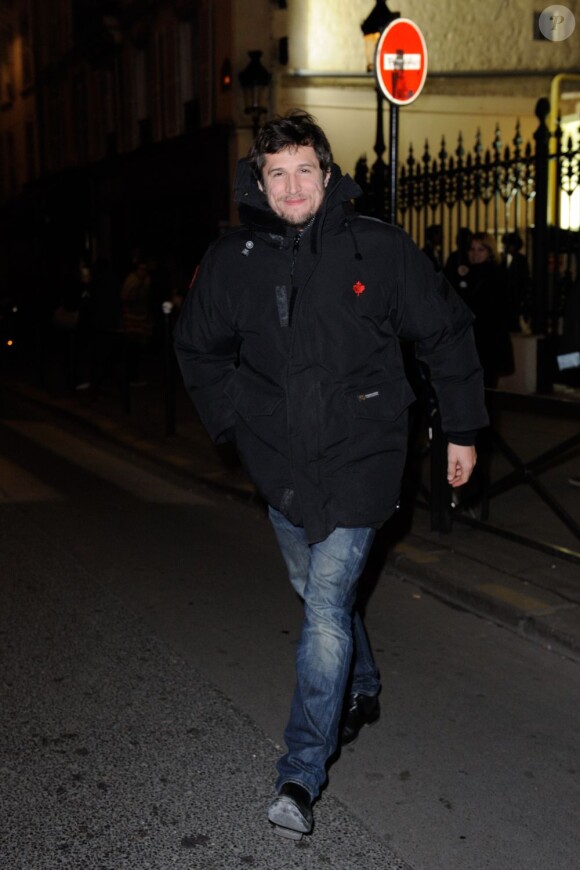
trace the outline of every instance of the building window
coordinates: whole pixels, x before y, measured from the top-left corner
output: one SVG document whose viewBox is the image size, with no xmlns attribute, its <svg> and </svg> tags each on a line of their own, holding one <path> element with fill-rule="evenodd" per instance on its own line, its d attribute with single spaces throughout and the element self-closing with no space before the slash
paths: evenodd
<svg viewBox="0 0 580 870">
<path fill-rule="evenodd" d="M 34 74 L 33 65 L 33 58 L 30 28 L 30 20 L 28 7 L 22 13 L 20 19 L 20 32 L 22 44 L 21 90 L 26 91 L 32 87 Z"/>
<path fill-rule="evenodd" d="M 183 104 L 190 102 L 194 97 L 194 84 L 192 54 L 192 27 L 190 22 L 180 22 L 179 29 L 179 67 L 180 99 Z"/>
<path fill-rule="evenodd" d="M 6 131 L 4 139 L 5 147 L 5 186 L 6 196 L 15 196 L 17 189 L 16 156 L 15 147 L 15 138 L 12 131 Z"/>
<path fill-rule="evenodd" d="M 32 121 L 25 121 L 25 153 L 26 165 L 27 181 L 32 182 L 36 176 L 35 134 L 35 129 Z"/>
<path fill-rule="evenodd" d="M 0 204 L 7 198 L 7 187 L 5 174 L 6 160 L 4 152 L 5 148 L 5 144 L 4 137 L 0 137 Z"/>
<path fill-rule="evenodd" d="M 99 156 L 104 156 L 112 150 L 112 146 L 117 139 L 114 135 L 115 127 L 115 113 L 114 74 L 109 68 L 103 68 L 98 71 L 96 83 L 96 92 L 95 96 L 97 109 L 95 115 L 96 126 L 94 147 Z"/>
<path fill-rule="evenodd" d="M 178 63 L 175 28 L 168 24 L 159 35 L 159 62 L 161 109 L 162 121 L 162 136 L 170 138 L 178 134 L 180 130 L 177 107 L 178 103 Z"/>
<path fill-rule="evenodd" d="M 200 0 L 198 11 L 197 30 L 195 37 L 195 54 L 199 59 L 198 65 L 199 69 L 199 109 L 200 123 L 202 127 L 210 126 L 214 121 L 213 60 L 214 51 L 213 40 L 213 8 L 209 0 Z"/>
<path fill-rule="evenodd" d="M 143 146 L 150 145 L 152 138 L 150 92 L 149 86 L 150 80 L 150 60 L 147 48 L 141 48 L 136 51 L 134 57 L 134 92 L 135 114 L 138 131 L 138 145 Z"/>
<path fill-rule="evenodd" d="M 47 137 L 47 156 L 50 171 L 58 171 L 66 162 L 65 146 L 65 127 L 66 105 L 64 96 L 57 84 L 51 84 L 47 89 L 46 105 L 47 109 L 46 119 Z"/>
<path fill-rule="evenodd" d="M 67 53 L 74 43 L 73 32 L 73 6 L 78 5 L 70 0 L 48 0 L 48 2 L 36 3 L 35 14 L 35 24 L 44 37 L 39 44 L 39 49 L 43 51 L 43 64 L 57 63 Z"/>
<path fill-rule="evenodd" d="M 88 158 L 88 97 L 86 80 L 84 75 L 80 75 L 75 78 L 73 85 L 73 113 L 74 123 L 73 127 L 75 135 L 76 161 L 81 164 L 87 162 Z"/>
<path fill-rule="evenodd" d="M 14 78 L 14 32 L 11 25 L 6 25 L 0 28 L 0 105 L 11 104 L 14 100 L 15 95 Z"/>
</svg>

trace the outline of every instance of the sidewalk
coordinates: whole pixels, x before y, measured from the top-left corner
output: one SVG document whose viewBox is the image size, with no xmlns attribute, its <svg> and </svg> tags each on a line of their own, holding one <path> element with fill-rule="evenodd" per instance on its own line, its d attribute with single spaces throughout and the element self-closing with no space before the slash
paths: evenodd
<svg viewBox="0 0 580 870">
<path fill-rule="evenodd" d="M 580 570 L 577 563 L 561 559 L 482 530 L 455 522 L 451 533 L 444 535 L 430 531 L 430 513 L 417 507 L 412 514 L 410 527 L 389 549 L 384 570 L 393 573 L 419 586 L 422 590 L 499 623 L 552 651 L 580 661 Z M 106 385 L 99 397 L 92 397 L 88 391 L 69 392 L 63 386 L 58 371 L 46 370 L 42 387 L 37 386 L 29 374 L 4 378 L 5 390 L 48 407 L 63 417 L 82 423 L 106 437 L 184 475 L 188 475 L 206 485 L 247 501 L 258 498 L 232 450 L 211 445 L 178 378 L 175 399 L 176 434 L 167 435 L 162 366 L 157 358 L 149 360 L 146 386 L 131 389 L 130 413 L 125 413 L 119 389 L 113 384 Z M 504 522 L 525 536 L 554 541 L 549 535 L 560 535 L 559 522 L 528 487 L 520 486 L 494 504 L 491 519 L 497 526 Z M 502 413 L 499 424 L 502 437 L 510 439 L 531 457 L 578 431 L 578 420 L 560 421 L 538 417 L 532 418 Z M 580 460 L 577 453 L 551 471 L 550 484 L 576 522 L 580 519 L 578 490 L 568 485 L 567 476 L 578 471 Z M 580 545 L 566 528 L 558 543 L 577 551 Z"/>
</svg>

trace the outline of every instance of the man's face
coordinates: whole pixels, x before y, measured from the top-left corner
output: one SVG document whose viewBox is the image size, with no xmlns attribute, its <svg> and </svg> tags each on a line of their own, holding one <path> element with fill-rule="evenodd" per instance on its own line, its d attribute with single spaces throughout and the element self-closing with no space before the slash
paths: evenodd
<svg viewBox="0 0 580 870">
<path fill-rule="evenodd" d="M 320 167 L 318 159 L 312 146 L 298 146 L 282 150 L 275 154 L 266 154 L 262 174 L 263 182 L 258 185 L 266 196 L 269 205 L 273 211 L 291 226 L 302 227 L 314 216 L 320 207 L 324 197 L 325 188 L 330 175 L 329 171 L 324 175 Z"/>
</svg>

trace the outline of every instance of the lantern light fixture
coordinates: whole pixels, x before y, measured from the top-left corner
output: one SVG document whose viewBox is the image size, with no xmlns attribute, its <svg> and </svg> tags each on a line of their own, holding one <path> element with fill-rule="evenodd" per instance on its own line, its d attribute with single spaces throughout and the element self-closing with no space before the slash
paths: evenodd
<svg viewBox="0 0 580 870">
<path fill-rule="evenodd" d="M 388 8 L 386 0 L 376 0 L 375 6 L 369 15 L 361 24 L 361 29 L 363 34 L 367 72 L 372 72 L 374 68 L 375 54 L 376 46 L 382 32 L 390 23 L 400 17 L 400 12 L 391 12 Z"/>
<path fill-rule="evenodd" d="M 270 72 L 263 66 L 260 59 L 263 53 L 259 50 L 248 51 L 250 60 L 247 66 L 239 73 L 238 77 L 244 93 L 245 114 L 251 116 L 253 133 L 255 138 L 259 129 L 261 116 L 268 111 L 266 99 L 272 76 Z"/>
</svg>

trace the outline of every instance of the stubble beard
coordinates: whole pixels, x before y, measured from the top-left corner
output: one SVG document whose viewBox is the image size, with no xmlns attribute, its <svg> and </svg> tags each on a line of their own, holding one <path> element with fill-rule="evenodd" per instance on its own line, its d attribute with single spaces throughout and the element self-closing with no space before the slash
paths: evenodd
<svg viewBox="0 0 580 870">
<path fill-rule="evenodd" d="M 304 228 L 314 217 L 316 213 L 315 211 L 311 211 L 303 215 L 294 217 L 293 216 L 284 214 L 282 215 L 283 219 L 288 226 L 292 228 L 299 229 Z"/>
</svg>

